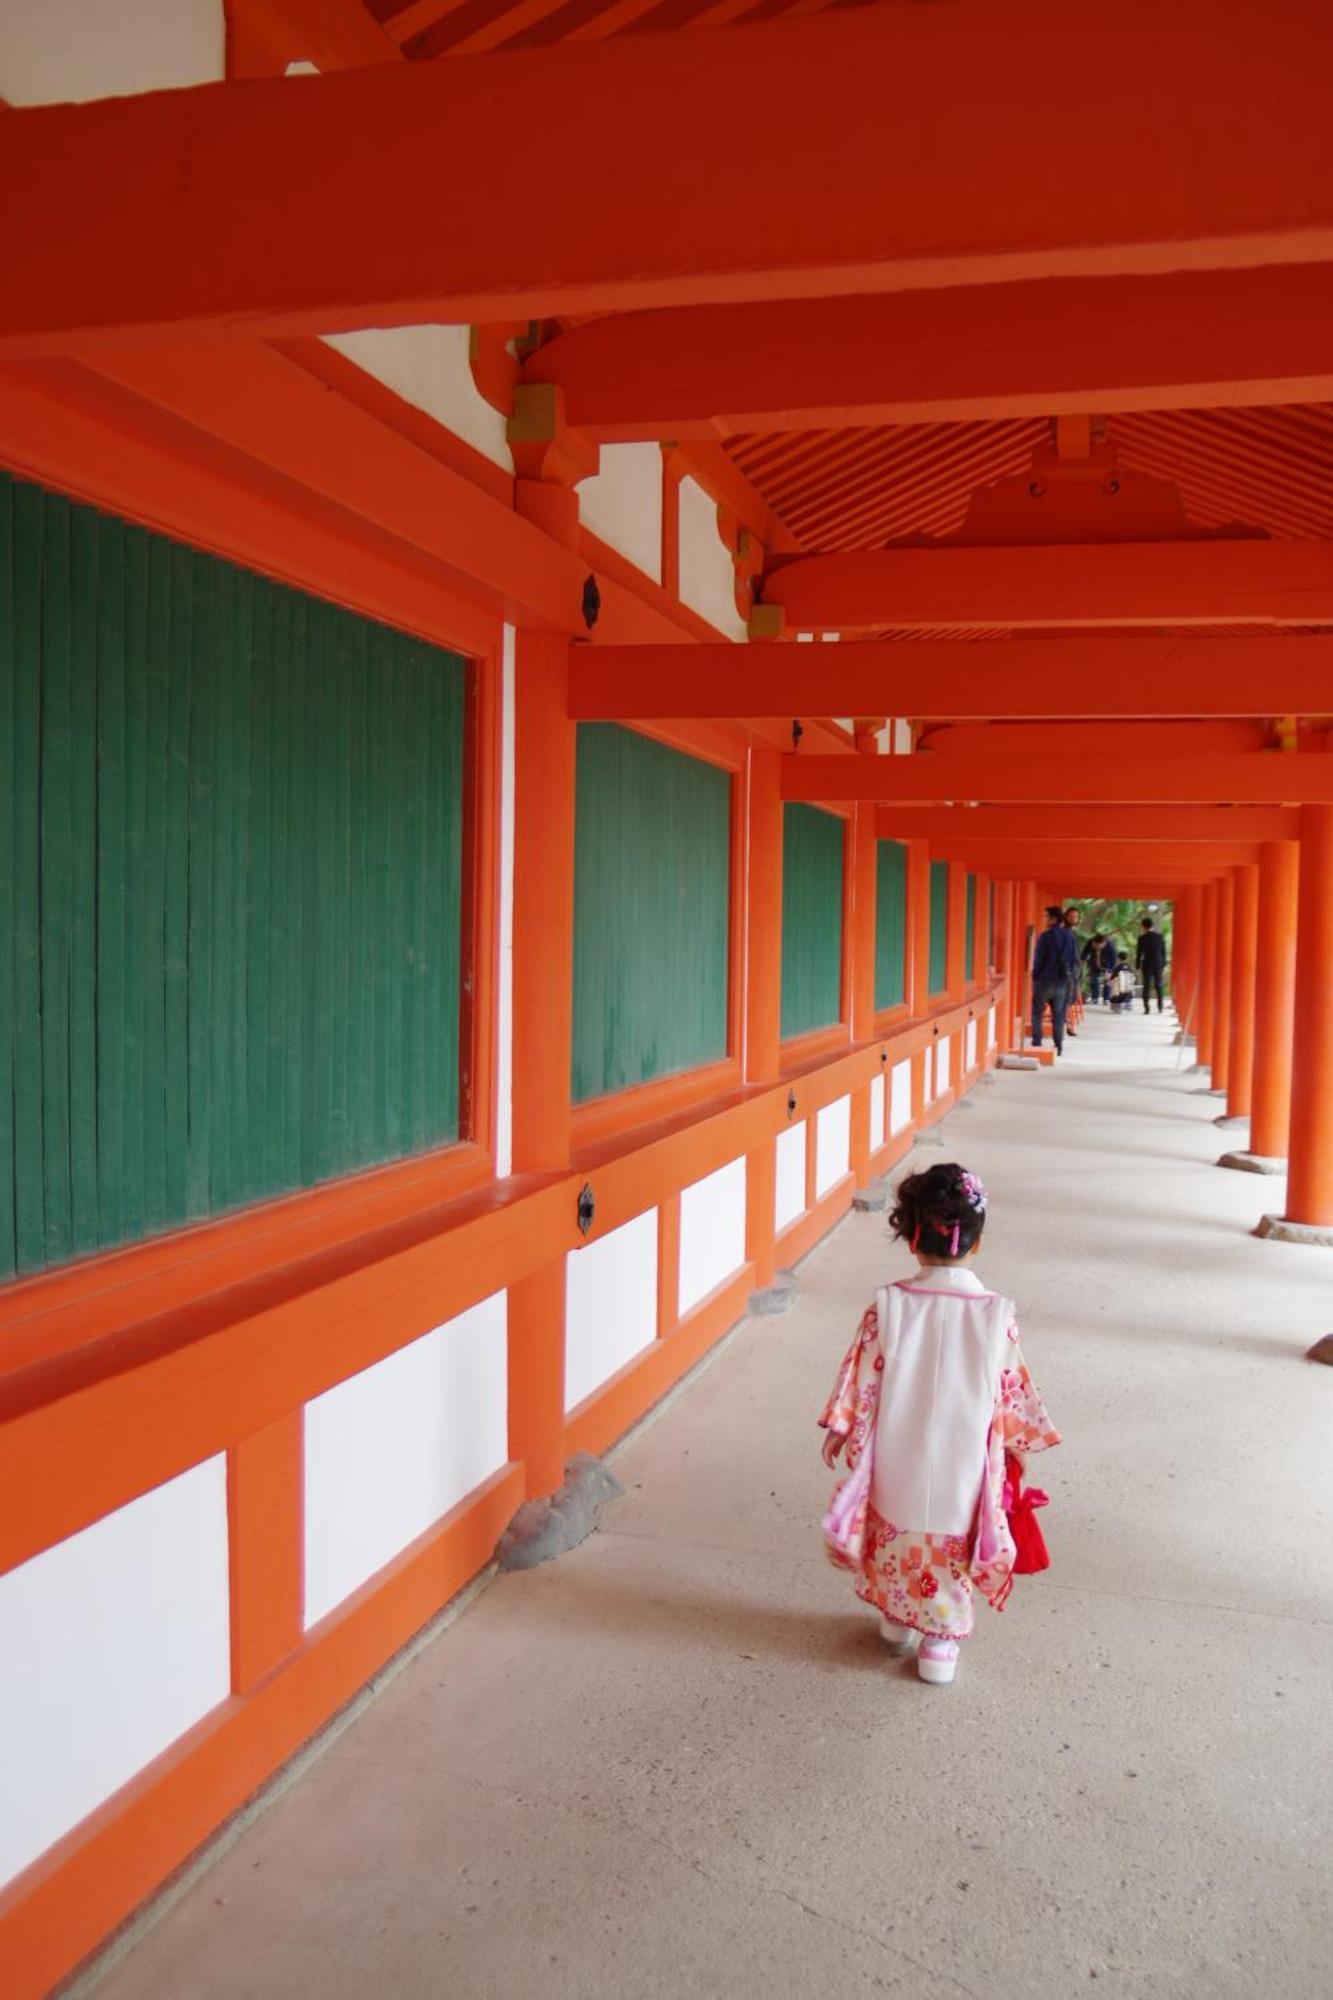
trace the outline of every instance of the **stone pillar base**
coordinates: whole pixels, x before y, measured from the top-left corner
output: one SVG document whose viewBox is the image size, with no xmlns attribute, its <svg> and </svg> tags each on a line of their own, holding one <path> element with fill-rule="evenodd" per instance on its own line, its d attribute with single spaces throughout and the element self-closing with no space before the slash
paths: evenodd
<svg viewBox="0 0 1333 2000">
<path fill-rule="evenodd" d="M 915 1148 L 943 1148 L 945 1141 L 939 1124 L 919 1133 L 915 1139 Z"/>
<path fill-rule="evenodd" d="M 1319 1339 L 1307 1352 L 1306 1358 L 1326 1365 L 1333 1366 L 1333 1334 L 1326 1334 Z"/>
<path fill-rule="evenodd" d="M 1211 1086 L 1194 1087 L 1189 1094 L 1225 1099 L 1226 1093 L 1224 1089 Z"/>
<path fill-rule="evenodd" d="M 1248 1125 L 1250 1121 L 1248 1114 L 1238 1115 L 1230 1115 L 1223 1113 L 1212 1121 L 1217 1128 L 1237 1130 Z"/>
<path fill-rule="evenodd" d="M 602 1505 L 624 1491 L 605 1463 L 588 1453 L 578 1453 L 569 1462 L 560 1491 L 549 1497 L 523 1503 L 496 1548 L 496 1561 L 501 1570 L 523 1570 L 577 1547 L 595 1529 Z"/>
<path fill-rule="evenodd" d="M 794 1271 L 784 1270 L 777 1272 L 771 1285 L 750 1295 L 747 1308 L 749 1314 L 753 1316 L 775 1316 L 791 1310 L 799 1299 L 799 1283 Z"/>
<path fill-rule="evenodd" d="M 1333 1247 L 1333 1224 L 1312 1224 L 1295 1221 L 1272 1214 L 1265 1214 L 1253 1233 L 1257 1236 L 1281 1242 L 1315 1246 Z"/>
<path fill-rule="evenodd" d="M 1263 1156 L 1245 1151 L 1228 1151 L 1217 1160 L 1218 1166 L 1256 1174 L 1273 1176 L 1286 1174 L 1288 1164 L 1285 1157 Z"/>
<path fill-rule="evenodd" d="M 889 1196 L 889 1186 L 883 1179 L 873 1182 L 853 1195 L 852 1206 L 855 1211 L 863 1213 L 879 1213 L 887 1208 Z"/>
<path fill-rule="evenodd" d="M 1044 1067 L 1035 1055 L 1031 1056 L 1014 1054 L 1005 1054 L 1000 1057 L 998 1066 L 1002 1069 L 1011 1070 L 1036 1071 Z"/>
</svg>

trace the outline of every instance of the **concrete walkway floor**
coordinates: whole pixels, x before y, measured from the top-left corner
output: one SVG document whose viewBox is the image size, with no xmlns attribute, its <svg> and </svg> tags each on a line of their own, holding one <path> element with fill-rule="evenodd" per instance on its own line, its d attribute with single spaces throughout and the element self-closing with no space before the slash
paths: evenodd
<svg viewBox="0 0 1333 2000">
<path fill-rule="evenodd" d="M 828 1489 L 813 1418 L 874 1283 L 907 1267 L 878 1216 L 853 1216 L 803 1266 L 801 1304 L 786 1318 L 746 1324 L 615 1462 L 628 1491 L 574 1555 L 492 1584 L 97 1985 L 98 2000 L 536 2000 L 713 1996 L 791 2000 L 901 1993 L 1054 2000 L 1081 1993 L 1323 2000 L 1333 1989 L 1328 1851 L 1333 1828 L 1332 1372 L 1303 1361 L 1303 1350 L 1333 1323 L 1333 1251 L 1265 1244 L 1246 1232 L 1283 1184 L 1216 1169 L 1218 1103 L 1177 1067 L 1170 1022 L 1091 1015 L 1055 1072 L 1000 1074 L 915 1162 L 962 1158 L 991 1186 L 985 1278 L 1019 1300 L 1027 1357 L 1067 1442 L 1040 1463 L 1054 1569 L 1019 1583 L 1003 1617 L 984 1611 L 952 1690 L 929 1690 L 885 1658 L 873 1623 L 821 1555 L 817 1525 Z"/>
</svg>

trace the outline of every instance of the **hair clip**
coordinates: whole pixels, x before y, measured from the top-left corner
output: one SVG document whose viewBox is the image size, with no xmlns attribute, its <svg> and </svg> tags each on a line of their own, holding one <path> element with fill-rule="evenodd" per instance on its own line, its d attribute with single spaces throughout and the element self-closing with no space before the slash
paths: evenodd
<svg viewBox="0 0 1333 2000">
<path fill-rule="evenodd" d="M 950 1253 L 951 1257 L 956 1258 L 959 1252 L 960 1230 L 959 1222 L 955 1222 L 952 1229 Z"/>
</svg>

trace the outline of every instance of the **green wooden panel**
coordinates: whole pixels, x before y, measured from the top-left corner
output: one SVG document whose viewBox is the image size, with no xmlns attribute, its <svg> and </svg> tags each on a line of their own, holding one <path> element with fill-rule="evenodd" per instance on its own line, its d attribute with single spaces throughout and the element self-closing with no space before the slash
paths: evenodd
<svg viewBox="0 0 1333 2000">
<path fill-rule="evenodd" d="M 906 998 L 907 876 L 908 851 L 904 843 L 882 839 L 877 844 L 875 959 L 875 1006 L 878 1011 L 902 1004 Z"/>
<path fill-rule="evenodd" d="M 964 955 L 964 981 L 972 981 L 976 939 L 977 880 L 975 874 L 969 872 L 966 877 L 965 932 Z"/>
<path fill-rule="evenodd" d="M 842 970 L 845 821 L 818 808 L 802 804 L 787 804 L 784 809 L 781 983 L 781 1035 L 783 1039 L 838 1023 L 842 1017 Z"/>
<path fill-rule="evenodd" d="M 731 774 L 617 725 L 584 723 L 577 732 L 572 1083 L 574 1100 L 582 1101 L 724 1057 L 727 1052 L 730 924 Z"/>
<path fill-rule="evenodd" d="M 947 955 L 949 888 L 949 862 L 933 860 L 930 865 L 930 912 L 927 992 L 931 997 L 945 991 L 947 984 Z"/>
<path fill-rule="evenodd" d="M 461 659 L 0 474 L 0 929 L 7 955 L 0 978 L 0 1278 L 49 1265 L 454 1139 L 458 1135 L 465 684 Z"/>
</svg>

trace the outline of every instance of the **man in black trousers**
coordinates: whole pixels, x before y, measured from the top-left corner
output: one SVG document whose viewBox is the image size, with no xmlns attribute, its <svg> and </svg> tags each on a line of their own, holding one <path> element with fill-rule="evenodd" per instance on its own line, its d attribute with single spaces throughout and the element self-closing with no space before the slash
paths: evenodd
<svg viewBox="0 0 1333 2000">
<path fill-rule="evenodd" d="M 1042 1047 L 1044 1010 L 1047 1004 L 1051 1006 L 1053 1037 L 1057 1055 L 1063 1052 L 1066 1016 L 1071 993 L 1079 975 L 1079 959 L 1076 932 L 1066 927 L 1064 909 L 1060 906 L 1048 906 L 1046 913 L 1048 927 L 1037 940 L 1032 969 L 1032 1045 Z"/>
<path fill-rule="evenodd" d="M 1156 930 L 1152 918 L 1144 916 L 1141 921 L 1141 934 L 1136 947 L 1136 965 L 1142 980 L 1143 1006 L 1145 1014 L 1150 1012 L 1150 995 L 1155 989 L 1158 1013 L 1162 1013 L 1164 1004 L 1164 975 L 1166 964 L 1166 949 L 1164 936 Z"/>
</svg>

